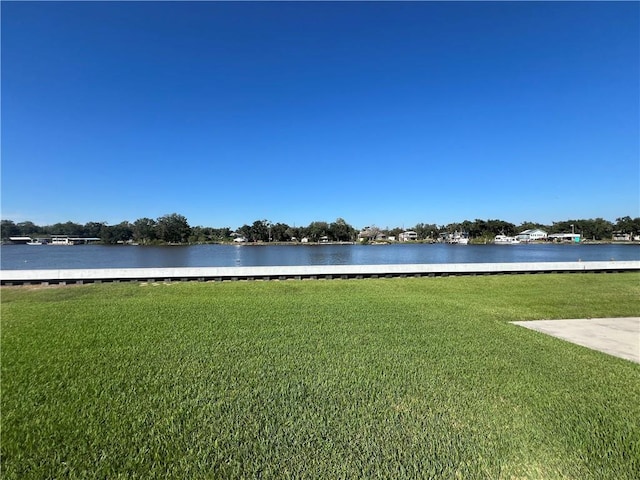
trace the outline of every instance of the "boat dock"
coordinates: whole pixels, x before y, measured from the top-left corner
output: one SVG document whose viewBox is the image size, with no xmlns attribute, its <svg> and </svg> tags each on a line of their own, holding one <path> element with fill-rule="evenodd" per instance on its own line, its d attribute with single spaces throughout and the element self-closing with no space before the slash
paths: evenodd
<svg viewBox="0 0 640 480">
<path fill-rule="evenodd" d="M 49 235 L 51 236 L 40 238 L 34 238 L 26 236 L 14 237 L 9 237 L 10 244 L 43 245 L 64 245 L 66 246 L 96 243 L 102 240 L 98 237 L 70 237 L 67 235 Z"/>
<path fill-rule="evenodd" d="M 387 278 L 400 277 L 426 277 L 468 275 L 531 274 L 558 273 L 606 273 L 640 271 L 640 261 L 595 261 L 591 262 L 546 262 L 512 263 L 416 264 L 350 265 L 271 266 L 229 267 L 134 268 L 83 269 L 15 270 L 0 271 L 0 285 L 8 286 L 17 285 L 58 285 L 115 282 L 153 282 L 200 281 L 276 280 Z"/>
</svg>

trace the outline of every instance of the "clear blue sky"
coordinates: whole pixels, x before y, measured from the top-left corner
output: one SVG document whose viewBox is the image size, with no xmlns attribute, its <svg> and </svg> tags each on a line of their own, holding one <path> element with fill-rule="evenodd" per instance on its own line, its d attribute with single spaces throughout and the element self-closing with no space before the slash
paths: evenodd
<svg viewBox="0 0 640 480">
<path fill-rule="evenodd" d="M 640 215 L 640 2 L 464 2 L 258 2 L 43 2 L 2 2 L 2 218 L 37 223 L 104 221 L 111 224 L 178 212 L 194 225 L 234 228 L 261 219 L 301 226 L 342 217 L 353 226 L 408 227 L 420 222 L 443 224 L 475 218 L 549 223 L 568 219 Z"/>
</svg>

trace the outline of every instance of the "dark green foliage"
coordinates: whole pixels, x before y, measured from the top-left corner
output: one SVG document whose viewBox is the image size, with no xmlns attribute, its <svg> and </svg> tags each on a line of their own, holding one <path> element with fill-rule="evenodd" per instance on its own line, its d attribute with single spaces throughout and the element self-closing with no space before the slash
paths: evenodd
<svg viewBox="0 0 640 480">
<path fill-rule="evenodd" d="M 183 216 L 176 213 L 160 216 L 156 223 L 156 234 L 158 238 L 168 243 L 186 243 L 190 234 L 190 227 L 186 218 Z"/>
<path fill-rule="evenodd" d="M 90 237 L 100 237 L 104 243 L 113 243 L 131 240 L 144 244 L 158 241 L 173 243 L 204 243 L 214 241 L 227 241 L 231 239 L 231 231 L 228 227 L 218 228 L 197 226 L 191 227 L 184 216 L 175 213 L 155 219 L 141 218 L 131 224 L 125 221 L 111 227 L 104 223 L 90 222 L 83 226 L 72 222 L 60 223 L 50 226 L 39 227 L 31 222 L 23 222 L 16 224 L 10 220 L 2 220 L 1 237 L 6 240 L 11 236 L 29 236 L 57 234 Z M 492 239 L 498 234 L 514 235 L 527 229 L 539 228 L 551 233 L 568 233 L 573 229 L 585 239 L 596 240 L 610 240 L 614 232 L 640 235 L 640 218 L 625 217 L 617 218 L 615 224 L 602 218 L 555 222 L 550 226 L 527 221 L 518 226 L 502 220 L 476 220 L 439 226 L 432 224 L 419 223 L 410 229 L 417 232 L 419 240 L 436 239 L 440 233 L 466 232 L 473 239 Z M 333 241 L 353 241 L 357 236 L 357 230 L 340 217 L 334 222 L 315 221 L 304 227 L 292 227 L 284 223 L 273 223 L 267 220 L 257 220 L 251 226 L 246 224 L 238 228 L 235 232 L 251 241 L 259 242 L 278 241 L 287 242 L 294 237 L 298 239 L 306 237 L 316 241 L 324 236 Z M 407 229 L 398 227 L 380 230 L 376 228 L 376 233 L 383 233 L 397 237 Z"/>
</svg>

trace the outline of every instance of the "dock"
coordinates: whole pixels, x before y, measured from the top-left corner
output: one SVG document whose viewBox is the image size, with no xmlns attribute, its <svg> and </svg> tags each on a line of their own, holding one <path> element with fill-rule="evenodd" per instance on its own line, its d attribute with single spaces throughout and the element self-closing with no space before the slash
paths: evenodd
<svg viewBox="0 0 640 480">
<path fill-rule="evenodd" d="M 418 264 L 344 265 L 272 266 L 221 267 L 135 268 L 77 269 L 9 270 L 0 271 L 0 285 L 6 286 L 27 285 L 58 285 L 115 282 L 151 282 L 268 280 L 347 279 L 409 277 L 433 277 L 463 275 L 545 274 L 546 273 L 608 273 L 640 271 L 640 261 L 593 261 L 589 262 L 539 262 L 517 263 L 470 263 Z"/>
</svg>

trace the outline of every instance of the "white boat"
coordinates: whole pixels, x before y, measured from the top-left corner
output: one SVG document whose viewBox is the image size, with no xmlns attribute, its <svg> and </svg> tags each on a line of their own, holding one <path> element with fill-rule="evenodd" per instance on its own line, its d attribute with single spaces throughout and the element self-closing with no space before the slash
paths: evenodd
<svg viewBox="0 0 640 480">
<path fill-rule="evenodd" d="M 26 243 L 26 245 L 46 245 L 46 243 L 44 240 L 36 239 L 32 239 L 32 240 Z"/>
<path fill-rule="evenodd" d="M 494 241 L 493 243 L 497 245 L 508 245 L 519 244 L 520 242 L 516 237 L 508 236 L 507 236 L 503 234 L 500 234 L 495 236 Z"/>
<path fill-rule="evenodd" d="M 62 245 L 63 246 L 70 246 L 74 245 L 74 241 L 67 236 L 65 235 L 52 235 L 50 245 L 58 246 Z"/>
<path fill-rule="evenodd" d="M 467 245 L 469 241 L 469 237 L 467 233 L 461 233 L 455 232 L 457 233 L 454 233 L 453 241 L 450 243 L 462 245 Z"/>
<path fill-rule="evenodd" d="M 469 241 L 469 237 L 467 233 L 454 231 L 454 233 L 447 233 L 441 234 L 442 241 L 445 243 L 450 244 L 467 245 Z"/>
</svg>

